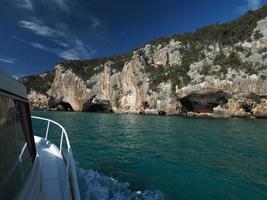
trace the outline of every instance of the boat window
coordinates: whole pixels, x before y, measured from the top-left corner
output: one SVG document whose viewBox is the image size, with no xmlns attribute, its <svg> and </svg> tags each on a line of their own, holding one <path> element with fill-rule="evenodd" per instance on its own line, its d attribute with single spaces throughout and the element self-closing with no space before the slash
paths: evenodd
<svg viewBox="0 0 267 200">
<path fill-rule="evenodd" d="M 32 167 L 35 155 L 35 150 L 34 146 L 33 139 L 30 133 L 31 129 L 28 117 L 27 104 L 11 98 L 0 95 L 0 139 L 1 143 L 0 148 L 0 195 L 1 199 L 12 199 L 16 197 L 20 191 L 30 172 Z"/>
</svg>

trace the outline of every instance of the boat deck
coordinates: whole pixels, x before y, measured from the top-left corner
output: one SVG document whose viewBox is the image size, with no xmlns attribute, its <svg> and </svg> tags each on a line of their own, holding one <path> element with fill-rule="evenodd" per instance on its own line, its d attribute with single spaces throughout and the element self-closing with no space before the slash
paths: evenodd
<svg viewBox="0 0 267 200">
<path fill-rule="evenodd" d="M 36 150 L 40 161 L 41 181 L 42 188 L 43 194 L 43 199 L 71 199 L 71 196 L 69 190 L 68 181 L 66 175 L 66 169 L 64 164 L 64 160 L 57 147 L 52 143 L 40 137 L 36 136 L 34 136 L 35 141 L 36 145 Z"/>
</svg>

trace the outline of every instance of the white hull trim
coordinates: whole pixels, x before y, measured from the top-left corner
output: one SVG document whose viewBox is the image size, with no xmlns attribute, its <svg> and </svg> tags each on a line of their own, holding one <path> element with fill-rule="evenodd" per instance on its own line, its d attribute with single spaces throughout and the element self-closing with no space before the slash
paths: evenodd
<svg viewBox="0 0 267 200">
<path fill-rule="evenodd" d="M 70 188 L 69 187 L 71 194 L 71 198 L 75 200 L 80 200 L 80 195 L 77 178 L 74 159 L 73 156 L 68 136 L 66 131 L 63 126 L 56 122 L 52 120 L 46 118 L 34 116 L 31 116 L 32 119 L 40 120 L 48 122 L 47 123 L 46 131 L 45 136 L 45 138 L 35 137 L 36 146 L 37 148 L 37 153 L 38 151 L 38 147 L 41 148 L 45 148 L 50 146 L 53 145 L 53 152 L 51 152 L 55 155 L 58 154 L 58 156 L 62 158 L 64 162 L 61 162 L 65 164 L 64 165 L 63 167 L 65 171 L 64 172 L 66 180 Z M 59 148 L 57 147 L 52 143 L 48 141 L 49 136 L 50 124 L 53 124 L 57 126 L 61 129 L 60 144 Z M 63 143 L 65 140 L 67 147 L 66 151 L 63 152 Z M 39 160 L 42 160 L 41 156 L 43 155 L 39 155 Z M 48 168 L 47 170 L 53 170 Z M 49 149 L 45 149 L 48 150 L 49 152 Z M 39 145 L 41 144 L 42 146 Z M 40 148 L 39 151 L 40 153 Z"/>
</svg>

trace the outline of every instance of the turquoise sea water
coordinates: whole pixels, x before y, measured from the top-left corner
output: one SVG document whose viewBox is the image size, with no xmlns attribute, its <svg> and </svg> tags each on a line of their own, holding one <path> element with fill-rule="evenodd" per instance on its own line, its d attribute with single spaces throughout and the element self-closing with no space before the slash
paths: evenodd
<svg viewBox="0 0 267 200">
<path fill-rule="evenodd" d="M 78 168 L 78 174 L 82 199 L 171 199 L 176 200 L 183 199 L 187 200 L 196 199 L 206 200 L 223 199 L 252 199 L 267 199 L 267 120 L 241 119 L 218 119 L 171 117 L 109 114 L 53 112 L 34 112 L 33 115 L 46 117 L 58 121 L 67 129 Z M 40 132 L 42 126 L 33 120 L 34 129 Z"/>
</svg>

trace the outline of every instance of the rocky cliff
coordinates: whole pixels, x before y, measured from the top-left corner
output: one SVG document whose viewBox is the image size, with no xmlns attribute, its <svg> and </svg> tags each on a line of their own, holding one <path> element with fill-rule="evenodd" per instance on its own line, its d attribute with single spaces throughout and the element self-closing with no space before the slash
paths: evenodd
<svg viewBox="0 0 267 200">
<path fill-rule="evenodd" d="M 217 24 L 200 29 L 195 32 L 163 38 L 153 41 L 149 44 L 128 54 L 113 57 L 91 60 L 74 60 L 56 64 L 55 71 L 45 73 L 37 76 L 25 77 L 20 80 L 26 85 L 29 95 L 29 99 L 33 109 L 68 110 L 92 112 L 105 112 L 174 115 L 180 114 L 194 116 L 237 117 L 267 117 L 267 6 L 255 11 L 251 11 L 241 18 L 226 24 Z"/>
</svg>

